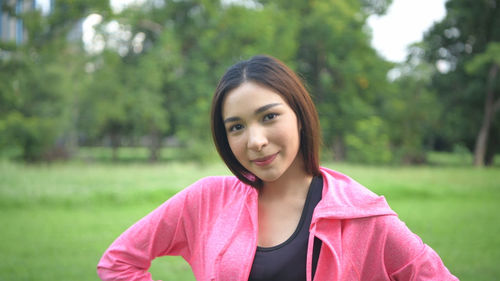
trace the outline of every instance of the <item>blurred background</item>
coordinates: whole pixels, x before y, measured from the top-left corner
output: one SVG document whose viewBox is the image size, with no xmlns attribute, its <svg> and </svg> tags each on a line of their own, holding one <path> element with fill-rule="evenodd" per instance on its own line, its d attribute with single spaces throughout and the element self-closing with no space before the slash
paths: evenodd
<svg viewBox="0 0 500 281">
<path fill-rule="evenodd" d="M 478 166 L 493 165 L 500 141 L 498 68 L 500 57 L 498 1 L 448 1 L 443 16 L 426 29 L 423 37 L 411 28 L 430 13 L 424 9 L 414 11 L 416 17 L 393 23 L 392 31 L 376 38 L 375 44 L 395 45 L 405 36 L 422 37 L 421 41 L 408 46 L 407 55 L 389 50 L 383 57 L 372 45 L 372 31 L 368 18 L 376 25 L 378 15 L 383 15 L 391 4 L 390 0 L 328 1 L 254 1 L 248 0 L 194 1 L 90 1 L 68 0 L 24 1 L 2 0 L 0 23 L 0 155 L 4 158 L 30 162 L 78 159 L 96 160 L 109 148 L 111 160 L 120 161 L 120 148 L 137 148 L 137 156 L 128 155 L 132 150 L 123 150 L 124 154 L 154 162 L 184 159 L 203 161 L 216 159 L 207 127 L 211 97 L 218 80 L 229 65 L 257 54 L 268 54 L 283 60 L 302 76 L 318 107 L 324 138 L 324 159 L 365 163 L 391 163 L 420 164 L 432 161 L 432 152 L 450 152 L 474 156 L 468 160 Z M 396 62 L 386 57 L 399 54 Z"/>
<path fill-rule="evenodd" d="M 495 280 L 500 272 L 494 261 L 500 259 L 500 239 L 494 234 L 499 232 L 500 148 L 500 14 L 498 0 L 419 1 L 403 16 L 401 7 L 411 5 L 409 0 L 302 0 L 144 0 L 128 1 L 72 0 L 0 0 L 0 226 L 0 280 L 96 280 L 94 268 L 102 252 L 124 229 L 163 201 L 202 176 L 229 173 L 217 156 L 210 137 L 209 112 L 212 95 L 220 77 L 230 65 L 257 54 L 270 54 L 290 65 L 303 79 L 319 110 L 323 137 L 322 158 L 324 165 L 347 173 L 376 192 L 385 195 L 392 206 L 415 232 L 439 252 L 451 271 L 463 280 Z M 167 280 L 194 280 L 188 266 L 178 259 L 168 259 L 152 265 L 153 276 Z"/>
</svg>

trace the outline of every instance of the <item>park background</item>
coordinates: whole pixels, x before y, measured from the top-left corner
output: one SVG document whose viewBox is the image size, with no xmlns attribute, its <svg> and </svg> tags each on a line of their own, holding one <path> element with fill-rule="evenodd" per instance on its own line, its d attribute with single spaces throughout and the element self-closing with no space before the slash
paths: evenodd
<svg viewBox="0 0 500 281">
<path fill-rule="evenodd" d="M 391 206 L 415 233 L 438 252 L 449 269 L 462 280 L 495 280 L 500 273 L 497 263 L 500 258 L 500 156 L 500 100 L 498 70 L 500 63 L 500 17 L 498 0 L 447 0 L 445 17 L 431 26 L 421 41 L 410 45 L 406 61 L 394 63 L 379 55 L 370 43 L 372 34 L 366 20 L 373 15 L 383 15 L 391 4 L 391 0 L 262 0 L 249 1 L 187 0 L 149 0 L 114 11 L 106 1 L 54 0 L 48 12 L 37 9 L 32 1 L 1 0 L 0 7 L 0 170 L 0 280 L 97 280 L 95 266 L 103 251 L 125 229 L 178 191 L 203 176 L 229 173 L 219 159 L 212 145 L 208 120 L 211 98 L 218 80 L 229 65 L 257 54 L 269 54 L 287 63 L 303 78 L 318 108 L 323 134 L 322 161 L 325 166 L 344 172 L 387 199 Z M 178 258 L 168 257 L 155 260 L 151 270 L 155 279 L 172 280 L 194 280 L 187 264 Z M 14 28 L 12 40 L 4 38 L 10 25 Z M 92 32 L 83 33 L 83 24 L 91 22 Z"/>
</svg>

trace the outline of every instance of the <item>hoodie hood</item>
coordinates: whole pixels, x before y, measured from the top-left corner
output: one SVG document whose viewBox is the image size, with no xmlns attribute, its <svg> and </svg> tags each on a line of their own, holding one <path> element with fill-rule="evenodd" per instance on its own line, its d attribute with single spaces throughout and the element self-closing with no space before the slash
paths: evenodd
<svg viewBox="0 0 500 281">
<path fill-rule="evenodd" d="M 320 170 L 324 181 L 323 188 L 323 194 L 322 199 L 318 204 L 315 210 L 315 215 L 312 217 L 320 218 L 343 219 L 350 219 L 384 215 L 397 215 L 390 207 L 383 196 L 379 196 L 344 174 L 334 171 L 321 166 Z"/>
</svg>

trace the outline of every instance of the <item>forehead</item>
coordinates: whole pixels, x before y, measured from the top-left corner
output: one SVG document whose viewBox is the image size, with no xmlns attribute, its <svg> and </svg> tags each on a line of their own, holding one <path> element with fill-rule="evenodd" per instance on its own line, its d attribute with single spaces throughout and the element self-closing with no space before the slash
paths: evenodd
<svg viewBox="0 0 500 281">
<path fill-rule="evenodd" d="M 288 106 L 288 105 L 281 95 L 270 89 L 251 82 L 246 82 L 229 92 L 225 97 L 222 103 L 222 116 L 224 117 L 242 114 L 248 112 L 252 112 L 261 107 L 273 103 L 279 103 Z"/>
</svg>

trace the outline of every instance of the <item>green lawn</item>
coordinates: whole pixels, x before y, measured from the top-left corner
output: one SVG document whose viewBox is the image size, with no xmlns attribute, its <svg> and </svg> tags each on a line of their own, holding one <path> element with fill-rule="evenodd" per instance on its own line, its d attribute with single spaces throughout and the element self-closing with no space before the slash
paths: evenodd
<svg viewBox="0 0 500 281">
<path fill-rule="evenodd" d="M 164 163 L 159 165 L 137 164 L 123 164 L 75 163 L 29 166 L 7 162 L 0 162 L 0 267 L 0 280 L 97 280 L 95 266 L 103 251 L 122 231 L 179 190 L 203 176 L 229 173 L 222 164 L 205 165 Z M 385 195 L 389 203 L 413 231 L 438 252 L 450 270 L 462 280 L 497 280 L 500 270 L 497 264 L 500 259 L 500 168 L 477 169 L 465 166 L 383 167 L 328 164 L 326 166 L 346 173 L 379 194 Z M 155 279 L 172 280 L 194 280 L 188 265 L 178 257 L 155 259 L 151 271 Z"/>
</svg>

